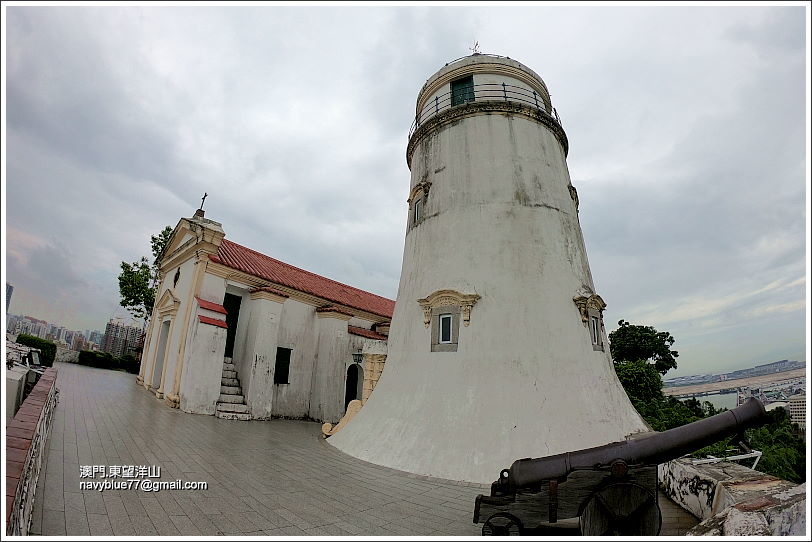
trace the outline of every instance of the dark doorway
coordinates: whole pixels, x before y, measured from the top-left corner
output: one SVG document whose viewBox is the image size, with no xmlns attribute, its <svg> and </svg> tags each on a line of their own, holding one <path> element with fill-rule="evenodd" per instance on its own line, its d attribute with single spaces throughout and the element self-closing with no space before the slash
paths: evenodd
<svg viewBox="0 0 812 542">
<path fill-rule="evenodd" d="M 361 399 L 359 382 L 362 382 L 362 370 L 358 364 L 354 363 L 348 367 L 347 373 L 345 393 L 345 404 L 344 406 L 345 412 L 348 405 L 352 400 Z"/>
<path fill-rule="evenodd" d="M 227 327 L 228 325 L 224 357 L 233 357 L 233 350 L 241 302 L 242 298 L 236 295 L 226 293 L 224 298 L 223 305 L 227 312 L 226 319 Z"/>
</svg>

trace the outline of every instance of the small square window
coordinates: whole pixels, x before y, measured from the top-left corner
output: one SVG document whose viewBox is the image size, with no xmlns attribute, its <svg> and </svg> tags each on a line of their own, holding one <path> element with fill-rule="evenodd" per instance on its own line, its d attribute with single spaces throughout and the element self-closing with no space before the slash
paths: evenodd
<svg viewBox="0 0 812 542">
<path fill-rule="evenodd" d="M 439 316 L 439 344 L 450 344 L 452 341 L 452 314 L 443 314 Z"/>
<path fill-rule="evenodd" d="M 456 352 L 458 347 L 460 318 L 460 308 L 455 306 L 444 306 L 432 308 L 431 325 L 431 352 Z"/>
</svg>

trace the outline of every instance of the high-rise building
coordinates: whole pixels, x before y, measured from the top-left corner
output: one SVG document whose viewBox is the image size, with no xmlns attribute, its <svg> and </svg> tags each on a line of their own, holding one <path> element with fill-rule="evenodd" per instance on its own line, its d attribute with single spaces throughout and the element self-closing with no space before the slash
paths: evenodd
<svg viewBox="0 0 812 542">
<path fill-rule="evenodd" d="M 104 352 L 108 352 L 115 356 L 122 356 L 126 354 L 134 355 L 135 345 L 142 328 L 134 326 L 128 326 L 111 319 L 106 326 L 105 334 L 102 340 L 100 350 Z"/>
<path fill-rule="evenodd" d="M 100 331 L 95 330 L 91 330 L 87 336 L 90 342 L 100 346 L 103 341 L 104 334 Z"/>
<path fill-rule="evenodd" d="M 806 398 L 805 394 L 798 394 L 789 398 L 788 403 L 790 417 L 790 421 L 799 425 L 800 429 L 805 432 L 806 410 Z"/>
</svg>

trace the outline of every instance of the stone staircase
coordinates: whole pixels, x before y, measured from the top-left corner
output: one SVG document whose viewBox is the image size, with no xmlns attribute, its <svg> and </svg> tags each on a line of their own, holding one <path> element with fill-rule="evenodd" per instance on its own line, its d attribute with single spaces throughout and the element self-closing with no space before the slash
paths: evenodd
<svg viewBox="0 0 812 542">
<path fill-rule="evenodd" d="M 216 411 L 215 415 L 219 418 L 237 420 L 250 420 L 251 416 L 243 396 L 235 365 L 232 362 L 231 358 L 226 357 L 224 360 L 223 370 L 221 380 L 221 392 L 216 407 Z"/>
</svg>

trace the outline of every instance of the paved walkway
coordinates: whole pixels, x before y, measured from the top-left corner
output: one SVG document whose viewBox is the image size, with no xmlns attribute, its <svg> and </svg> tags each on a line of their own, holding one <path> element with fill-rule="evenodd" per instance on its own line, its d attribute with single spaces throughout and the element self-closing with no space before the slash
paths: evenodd
<svg viewBox="0 0 812 542">
<path fill-rule="evenodd" d="M 298 421 L 240 422 L 184 413 L 166 406 L 143 388 L 136 385 L 134 375 L 56 362 L 60 398 L 43 473 L 39 480 L 30 534 L 55 535 L 333 535 L 416 536 L 446 535 L 477 536 L 482 526 L 471 523 L 475 496 L 488 490 L 480 487 L 426 479 L 363 462 L 333 449 L 320 438 L 320 424 Z M 80 466 L 159 466 L 162 481 L 208 482 L 207 490 L 146 492 L 134 489 L 97 491 L 80 489 Z M 682 534 L 697 521 L 661 496 L 665 535 Z"/>
</svg>

